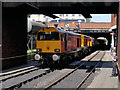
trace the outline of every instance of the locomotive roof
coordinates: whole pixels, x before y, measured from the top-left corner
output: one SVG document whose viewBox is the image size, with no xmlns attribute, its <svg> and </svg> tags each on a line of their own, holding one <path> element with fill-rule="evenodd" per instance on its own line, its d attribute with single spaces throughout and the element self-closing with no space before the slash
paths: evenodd
<svg viewBox="0 0 120 90">
<path fill-rule="evenodd" d="M 75 33 L 70 31 L 65 31 L 60 29 L 56 27 L 47 27 L 49 28 L 53 28 L 57 30 L 58 32 L 62 33 L 66 33 L 76 35 L 84 35 L 86 37 L 90 38 L 90 36 L 89 36 L 82 34 Z M 91 38 L 92 38 L 93 37 L 91 37 Z"/>
<path fill-rule="evenodd" d="M 84 34 L 80 34 L 68 31 L 61 30 L 55 27 L 54 27 L 56 30 L 62 33 L 67 33 L 77 35 L 82 35 Z M 90 37 L 91 36 L 83 35 L 86 37 Z"/>
<path fill-rule="evenodd" d="M 80 34 L 68 31 L 61 30 L 55 27 L 54 28 L 61 33 L 67 33 L 77 35 L 83 35 L 81 34 Z"/>
</svg>

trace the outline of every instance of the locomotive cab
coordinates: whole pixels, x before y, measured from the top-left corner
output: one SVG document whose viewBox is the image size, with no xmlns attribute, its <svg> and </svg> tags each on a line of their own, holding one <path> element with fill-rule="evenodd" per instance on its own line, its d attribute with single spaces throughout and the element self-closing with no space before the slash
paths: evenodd
<svg viewBox="0 0 120 90">
<path fill-rule="evenodd" d="M 37 60 L 44 59 L 42 58 L 47 59 L 49 58 L 49 60 L 51 60 L 56 61 L 60 59 L 60 55 L 59 55 L 61 52 L 61 39 L 60 32 L 59 32 L 54 28 L 43 28 L 45 29 L 41 29 L 37 34 L 37 40 L 36 44 L 37 54 L 35 56 L 36 61 Z"/>
</svg>

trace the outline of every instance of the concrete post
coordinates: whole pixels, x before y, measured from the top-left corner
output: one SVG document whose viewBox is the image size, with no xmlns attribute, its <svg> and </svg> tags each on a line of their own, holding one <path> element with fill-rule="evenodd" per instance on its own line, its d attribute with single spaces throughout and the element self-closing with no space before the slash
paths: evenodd
<svg viewBox="0 0 120 90">
<path fill-rule="evenodd" d="M 118 38 L 117 51 L 118 60 L 119 68 L 119 85 L 117 86 L 120 86 L 120 0 L 119 0 L 119 4 L 118 17 Z M 120 90 L 120 87 L 119 88 Z"/>
<path fill-rule="evenodd" d="M 114 35 L 112 34 L 111 46 L 112 49 L 114 46 Z"/>
<path fill-rule="evenodd" d="M 119 15 L 118 20 L 118 42 L 117 49 L 118 61 L 120 67 L 120 0 L 119 1 L 119 10 L 118 15 L 119 13 L 118 17 Z"/>
</svg>

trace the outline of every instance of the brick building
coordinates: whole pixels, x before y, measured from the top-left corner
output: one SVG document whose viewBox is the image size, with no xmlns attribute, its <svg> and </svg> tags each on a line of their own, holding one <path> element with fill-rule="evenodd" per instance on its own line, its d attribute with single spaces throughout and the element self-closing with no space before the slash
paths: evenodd
<svg viewBox="0 0 120 90">
<path fill-rule="evenodd" d="M 111 27 L 111 23 L 80 23 L 80 29 L 81 28 L 86 29 L 90 28 L 91 29 L 92 28 L 97 29 L 101 29 L 105 28 L 110 29 Z M 75 27 L 73 28 L 77 28 L 77 26 L 79 23 L 75 23 L 78 24 L 76 25 L 72 23 L 68 23 L 63 22 L 59 23 L 48 23 L 48 27 L 54 27 L 54 24 L 58 24 L 58 27 L 65 27 L 66 24 L 69 24 L 70 29 L 71 28 Z"/>
</svg>

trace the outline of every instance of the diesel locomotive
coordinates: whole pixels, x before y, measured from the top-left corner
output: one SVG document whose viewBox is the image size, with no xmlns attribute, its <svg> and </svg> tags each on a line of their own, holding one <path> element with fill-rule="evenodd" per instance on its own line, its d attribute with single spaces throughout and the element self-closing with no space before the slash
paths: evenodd
<svg viewBox="0 0 120 90">
<path fill-rule="evenodd" d="M 48 64 L 64 62 L 69 59 L 71 59 L 75 57 L 78 57 L 89 52 L 94 44 L 94 38 L 91 37 L 86 35 L 70 32 L 58 29 L 59 28 L 54 27 L 50 27 L 48 28 L 44 28 L 38 31 L 37 36 L 36 45 L 36 49 L 37 51 L 35 56 L 35 60 L 39 60 L 40 61 L 44 64 Z"/>
</svg>

